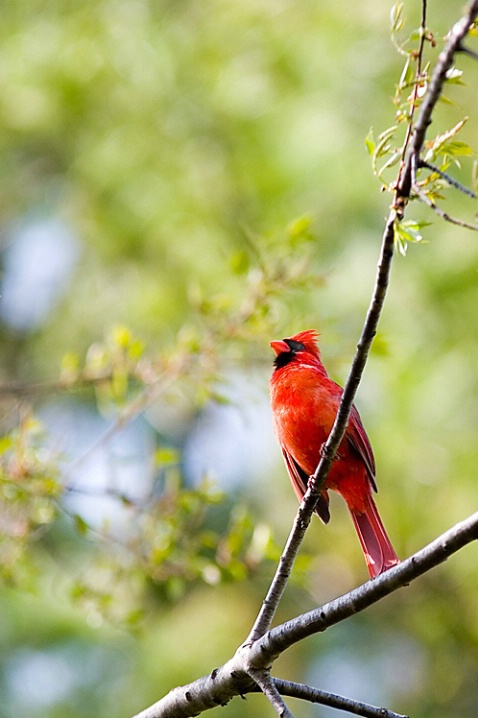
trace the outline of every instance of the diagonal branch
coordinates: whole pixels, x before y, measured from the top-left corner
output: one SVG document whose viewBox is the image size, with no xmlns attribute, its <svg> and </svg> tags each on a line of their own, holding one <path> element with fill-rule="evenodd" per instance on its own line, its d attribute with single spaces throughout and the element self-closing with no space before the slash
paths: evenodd
<svg viewBox="0 0 478 718">
<path fill-rule="evenodd" d="M 461 44 L 458 50 L 463 53 L 476 60 L 478 60 L 478 53 L 465 46 Z"/>
<path fill-rule="evenodd" d="M 288 648 L 307 637 L 320 632 L 366 609 L 400 588 L 407 586 L 414 580 L 445 561 L 454 553 L 478 538 L 478 511 L 443 534 L 411 557 L 375 579 L 370 580 L 346 594 L 314 610 L 299 616 L 273 629 L 251 645 L 241 646 L 226 664 L 188 685 L 176 688 L 152 706 L 138 714 L 133 718 L 190 718 L 210 708 L 225 704 L 232 698 L 257 690 L 257 685 L 250 676 L 269 668 L 276 658 Z M 290 696 L 289 690 L 282 690 L 284 684 L 276 681 L 277 689 Z M 320 699 L 320 693 L 315 692 L 315 701 L 330 704 Z M 395 714 L 384 712 L 384 718 L 396 718 Z M 350 708 L 344 703 L 341 708 L 350 712 Z M 369 713 L 366 718 L 376 718 L 376 714 Z"/>
<path fill-rule="evenodd" d="M 413 190 L 424 204 L 426 204 L 441 218 L 445 221 L 460 227 L 476 231 L 478 231 L 478 224 L 473 224 L 456 218 L 450 215 L 443 210 L 429 197 L 426 194 L 418 185 L 414 183 Z"/>
<path fill-rule="evenodd" d="M 278 689 L 277 683 L 271 678 L 270 673 L 267 669 L 262 670 L 250 670 L 249 674 L 254 680 L 262 692 L 268 699 L 274 709 L 280 718 L 294 718 L 284 701 Z"/>
<path fill-rule="evenodd" d="M 472 541 L 478 539 L 478 511 L 468 518 L 453 527 L 411 557 L 377 577 L 354 589 L 347 594 L 331 601 L 321 607 L 308 612 L 271 630 L 250 649 L 250 659 L 253 663 L 258 659 L 270 662 L 285 650 L 301 640 L 324 630 L 369 607 L 398 589 L 406 586 L 432 568 L 447 560 L 450 556 Z"/>
<path fill-rule="evenodd" d="M 359 701 L 353 700 L 315 688 L 306 685 L 274 678 L 274 681 L 281 694 L 338 709 L 365 718 L 409 718 L 406 716 L 384 708 L 370 705 Z"/>
<path fill-rule="evenodd" d="M 418 167 L 423 168 L 429 169 L 433 173 L 438 175 L 446 181 L 447 183 L 455 188 L 459 191 L 473 199 L 478 199 L 476 193 L 456 180 L 455 178 L 451 177 L 448 173 L 443 171 L 434 165 L 430 163 L 423 159 L 420 159 L 418 163 Z"/>
</svg>

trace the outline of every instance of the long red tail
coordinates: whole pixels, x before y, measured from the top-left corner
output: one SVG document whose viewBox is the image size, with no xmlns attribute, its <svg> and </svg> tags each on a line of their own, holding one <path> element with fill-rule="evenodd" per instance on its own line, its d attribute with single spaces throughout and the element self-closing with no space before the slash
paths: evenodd
<svg viewBox="0 0 478 718">
<path fill-rule="evenodd" d="M 369 573 L 372 578 L 382 573 L 398 563 L 399 559 L 396 554 L 385 530 L 372 497 L 368 496 L 368 505 L 363 513 L 358 513 L 352 510 L 350 512 L 363 550 L 367 566 Z"/>
</svg>

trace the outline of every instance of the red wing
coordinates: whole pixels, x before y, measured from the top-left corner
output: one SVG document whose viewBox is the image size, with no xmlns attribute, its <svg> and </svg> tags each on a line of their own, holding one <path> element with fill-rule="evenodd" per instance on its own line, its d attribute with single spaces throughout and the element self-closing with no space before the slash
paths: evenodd
<svg viewBox="0 0 478 718">
<path fill-rule="evenodd" d="M 354 450 L 359 454 L 365 465 L 369 479 L 374 490 L 377 491 L 377 487 L 375 478 L 376 474 L 375 462 L 371 445 L 357 409 L 353 405 L 346 434 L 348 440 Z"/>
<path fill-rule="evenodd" d="M 294 490 L 299 501 L 301 503 L 306 490 L 309 477 L 305 471 L 301 468 L 281 443 L 282 452 L 288 473 Z M 315 511 L 324 523 L 328 523 L 330 519 L 329 504 L 329 498 L 327 492 L 323 490 L 317 502 Z"/>
</svg>

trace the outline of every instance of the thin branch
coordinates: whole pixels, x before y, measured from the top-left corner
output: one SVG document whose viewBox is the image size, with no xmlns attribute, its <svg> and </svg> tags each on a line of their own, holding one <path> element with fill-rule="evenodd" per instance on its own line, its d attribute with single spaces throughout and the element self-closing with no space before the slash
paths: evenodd
<svg viewBox="0 0 478 718">
<path fill-rule="evenodd" d="M 56 392 L 70 392 L 76 390 L 82 390 L 89 387 L 106 383 L 112 380 L 113 376 L 111 370 L 103 373 L 99 373 L 94 375 L 83 372 L 73 378 L 68 378 L 55 380 L 30 382 L 16 381 L 6 382 L 0 384 L 0 397 L 5 396 L 10 396 L 27 397 L 46 394 L 49 395 Z"/>
<path fill-rule="evenodd" d="M 476 60 L 478 60 L 478 53 L 465 46 L 461 44 L 458 49 L 458 52 L 461 52 L 467 55 Z"/>
<path fill-rule="evenodd" d="M 254 680 L 262 692 L 267 698 L 278 715 L 282 718 L 294 718 L 284 701 L 279 691 L 275 681 L 272 679 L 268 670 L 260 670 L 250 669 L 249 674 Z"/>
<path fill-rule="evenodd" d="M 440 218 L 448 222 L 457 226 L 475 231 L 478 231 L 478 224 L 473 224 L 453 217 L 440 208 L 435 202 L 429 198 L 426 194 L 415 182 L 413 185 L 413 190 L 423 203 L 428 205 Z"/>
<path fill-rule="evenodd" d="M 250 648 L 251 654 L 250 659 L 253 663 L 258 659 L 269 663 L 285 650 L 304 638 L 323 631 L 349 617 L 364 610 L 400 588 L 407 586 L 414 580 L 446 560 L 452 555 L 469 543 L 478 539 L 478 511 L 456 525 L 409 558 L 377 577 L 356 588 L 345 595 L 333 600 L 319 608 L 306 613 L 273 629 Z"/>
<path fill-rule="evenodd" d="M 111 426 L 107 428 L 91 446 L 80 456 L 72 461 L 63 473 L 65 490 L 71 491 L 75 489 L 77 484 L 73 477 L 75 472 L 96 452 L 108 444 L 125 426 L 130 424 L 136 419 L 164 393 L 168 390 L 181 374 L 185 367 L 185 361 L 181 356 L 175 365 L 153 382 L 145 387 L 135 399 L 120 413 Z"/>
<path fill-rule="evenodd" d="M 235 696 L 242 696 L 256 689 L 249 675 L 255 671 L 268 668 L 281 653 L 304 638 L 320 632 L 366 609 L 400 588 L 407 586 L 415 579 L 447 560 L 451 555 L 478 538 L 478 512 L 472 515 L 446 532 L 409 558 L 380 576 L 370 580 L 346 594 L 314 610 L 293 619 L 271 630 L 253 644 L 241 646 L 231 660 L 210 674 L 184 686 L 176 688 L 152 706 L 138 714 L 133 718 L 189 718 L 217 705 L 223 705 Z M 320 702 L 318 692 L 315 699 Z M 343 704 L 342 710 L 349 709 Z"/>
<path fill-rule="evenodd" d="M 420 28 L 420 41 L 417 53 L 417 63 L 416 78 L 413 84 L 412 95 L 410 103 L 411 108 L 409 121 L 401 153 L 401 168 L 400 172 L 402 172 L 405 166 L 405 161 L 410 141 L 413 131 L 413 120 L 416 112 L 418 95 L 422 80 L 422 74 L 423 54 L 425 45 L 427 18 L 427 0 L 422 0 L 422 12 Z"/>
<path fill-rule="evenodd" d="M 274 678 L 274 682 L 281 694 L 310 702 L 328 706 L 340 710 L 345 711 L 363 718 L 409 718 L 406 715 L 400 714 L 385 708 L 374 706 L 315 688 L 306 685 Z"/>
<path fill-rule="evenodd" d="M 478 198 L 476 194 L 470 189 L 462 184 L 452 177 L 447 173 L 443 171 L 434 165 L 422 159 L 419 159 L 418 164 L 418 168 L 424 168 L 428 169 L 434 173 L 438 174 L 441 178 L 445 179 L 447 183 L 457 189 L 464 194 L 474 199 Z M 413 186 L 415 190 L 415 182 Z"/>
<path fill-rule="evenodd" d="M 397 193 L 405 202 L 409 199 L 412 186 L 412 157 L 419 158 L 423 148 L 428 127 L 431 123 L 433 111 L 442 93 L 447 74 L 453 64 L 455 54 L 461 50 L 463 41 L 478 13 L 478 0 L 474 0 L 469 5 L 464 16 L 453 26 L 448 35 L 446 44 L 439 56 L 431 77 L 430 82 L 421 104 L 417 121 L 415 125 L 410 149 L 407 162 L 398 185 Z"/>
</svg>

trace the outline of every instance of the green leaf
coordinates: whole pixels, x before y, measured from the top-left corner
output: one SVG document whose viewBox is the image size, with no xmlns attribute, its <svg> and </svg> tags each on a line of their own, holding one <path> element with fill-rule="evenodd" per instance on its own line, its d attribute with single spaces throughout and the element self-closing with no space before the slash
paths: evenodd
<svg viewBox="0 0 478 718">
<path fill-rule="evenodd" d="M 441 154 L 448 154 L 453 156 L 460 155 L 466 155 L 473 154 L 473 150 L 466 143 L 458 141 L 454 139 L 461 130 L 469 118 L 465 117 L 450 129 L 436 137 L 431 143 L 426 143 L 429 148 L 425 157 L 425 161 L 430 161 Z"/>
<path fill-rule="evenodd" d="M 472 172 L 472 182 L 473 188 L 477 194 L 478 192 L 478 162 L 476 159 L 473 163 Z"/>
<path fill-rule="evenodd" d="M 379 176 L 381 176 L 384 171 L 397 164 L 400 159 L 402 155 L 402 152 L 400 150 L 396 150 L 387 161 L 381 168 L 379 171 Z"/>
<path fill-rule="evenodd" d="M 365 138 L 365 145 L 370 156 L 374 155 L 375 149 L 375 142 L 373 134 L 373 128 L 371 128 Z"/>
<path fill-rule="evenodd" d="M 139 359 L 143 354 L 145 348 L 143 342 L 136 338 L 134 338 L 130 343 L 128 350 L 128 354 L 129 358 L 135 361 Z"/>
<path fill-rule="evenodd" d="M 12 447 L 13 443 L 13 439 L 11 435 L 7 435 L 3 437 L 0 437 L 0 455 L 6 452 L 7 451 Z"/>
<path fill-rule="evenodd" d="M 78 374 L 80 365 L 80 360 L 78 355 L 72 352 L 68 352 L 63 355 L 61 362 L 61 373 L 63 378 L 67 378 L 72 380 L 76 378 Z"/>
<path fill-rule="evenodd" d="M 85 535 L 89 532 L 89 527 L 85 520 L 78 514 L 74 514 L 72 518 L 73 518 L 74 524 L 76 529 L 80 535 Z"/>
<path fill-rule="evenodd" d="M 453 141 L 447 142 L 442 145 L 440 149 L 440 154 L 446 155 L 457 156 L 469 156 L 474 154 L 473 149 L 465 142 L 454 140 Z"/>
<path fill-rule="evenodd" d="M 290 240 L 293 247 L 297 246 L 300 242 L 306 241 L 310 241 L 314 239 L 314 233 L 312 232 L 313 218 L 309 215 L 304 215 L 292 221 L 287 228 L 287 232 Z"/>
<path fill-rule="evenodd" d="M 403 8 L 403 2 L 395 2 L 391 9 L 390 15 L 391 29 L 392 33 L 397 33 L 404 27 Z"/>
<path fill-rule="evenodd" d="M 386 129 L 379 135 L 378 142 L 373 148 L 372 157 L 372 163 L 373 171 L 376 176 L 380 177 L 383 170 L 383 167 L 379 170 L 377 166 L 377 159 L 390 153 L 391 149 L 390 139 L 392 138 L 397 129 L 396 125 Z M 370 139 L 368 145 L 366 140 L 366 145 L 370 152 L 372 145 Z M 392 165 L 396 160 L 395 156 L 392 158 Z M 387 162 L 385 166 L 388 166 Z M 370 137 L 370 132 L 368 137 Z"/>
<path fill-rule="evenodd" d="M 132 338 L 131 332 L 129 328 L 123 325 L 117 325 L 111 330 L 110 337 L 114 346 L 117 346 L 123 348 L 127 348 L 131 342 Z"/>
<path fill-rule="evenodd" d="M 394 229 L 394 240 L 396 247 L 402 256 L 406 255 L 407 248 L 409 243 L 416 243 L 424 241 L 421 231 L 422 227 L 429 226 L 430 223 L 424 222 L 417 222 L 413 220 L 406 220 L 401 222 L 395 222 Z"/>
<path fill-rule="evenodd" d="M 414 76 L 414 71 L 411 62 L 410 56 L 407 56 L 404 67 L 401 74 L 399 81 L 399 88 L 402 89 L 408 86 L 413 82 Z"/>
<path fill-rule="evenodd" d="M 250 260 L 247 252 L 243 250 L 238 250 L 232 254 L 229 263 L 231 270 L 236 274 L 243 274 L 247 272 L 250 266 Z"/>
<path fill-rule="evenodd" d="M 180 459 L 180 455 L 178 451 L 171 447 L 159 447 L 154 453 L 154 459 L 155 465 L 160 466 L 175 464 L 178 464 Z"/>
<path fill-rule="evenodd" d="M 80 581 L 75 581 L 72 585 L 69 592 L 72 600 L 79 600 L 85 597 L 87 593 L 87 589 L 84 583 Z"/>
<path fill-rule="evenodd" d="M 382 132 L 379 136 L 379 140 L 374 153 L 374 157 L 377 158 L 384 155 L 389 151 L 390 147 L 389 141 L 393 136 L 397 129 L 396 125 L 388 128 Z"/>
<path fill-rule="evenodd" d="M 421 28 L 417 28 L 413 30 L 412 30 L 408 38 L 410 42 L 416 42 L 420 40 L 421 39 L 421 35 L 422 33 Z"/>
</svg>

